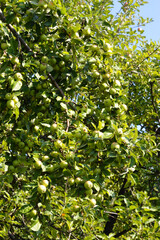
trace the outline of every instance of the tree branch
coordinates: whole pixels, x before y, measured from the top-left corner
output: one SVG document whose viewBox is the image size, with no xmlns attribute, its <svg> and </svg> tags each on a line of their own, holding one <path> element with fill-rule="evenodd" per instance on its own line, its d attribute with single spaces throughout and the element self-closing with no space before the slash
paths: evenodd
<svg viewBox="0 0 160 240">
<path fill-rule="evenodd" d="M 22 45 L 23 43 L 23 45 L 28 52 L 32 52 L 35 57 L 37 55 L 34 53 L 33 52 L 29 46 L 27 44 L 18 33 L 13 27 L 11 24 L 7 24 L 7 26 L 12 33 L 17 39 L 17 40 L 21 42 Z M 6 20 L 1 9 L 0 10 L 0 18 L 4 23 Z"/>
<path fill-rule="evenodd" d="M 113 230 L 113 228 L 117 220 L 118 215 L 118 211 L 116 216 L 114 212 L 114 215 L 113 213 L 109 215 L 109 218 L 105 225 L 104 233 L 107 235 L 109 235 Z M 123 184 L 118 194 L 118 196 L 120 195 L 124 195 L 125 191 L 125 188 L 124 188 L 127 181 L 127 177 L 125 177 L 123 183 Z"/>
</svg>

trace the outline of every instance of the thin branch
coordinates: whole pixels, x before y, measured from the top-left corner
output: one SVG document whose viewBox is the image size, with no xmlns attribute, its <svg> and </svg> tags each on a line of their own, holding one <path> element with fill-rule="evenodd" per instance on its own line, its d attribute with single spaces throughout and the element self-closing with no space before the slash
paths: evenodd
<svg viewBox="0 0 160 240">
<path fill-rule="evenodd" d="M 37 55 L 34 53 L 33 52 L 29 46 L 27 44 L 18 33 L 13 27 L 11 24 L 7 24 L 7 26 L 9 29 L 17 39 L 18 40 L 22 43 L 20 44 L 24 44 L 23 45 L 28 52 L 32 52 L 35 57 Z M 6 20 L 1 9 L 0 10 L 0 18 L 4 23 Z"/>
<path fill-rule="evenodd" d="M 48 73 L 48 75 L 51 80 L 55 86 L 59 91 L 62 97 L 65 97 L 66 101 L 67 99 L 64 94 L 63 90 L 61 89 L 56 81 L 50 73 Z M 76 108 L 70 103 L 72 102 L 68 102 L 68 104 L 72 109 L 76 111 Z"/>
<path fill-rule="evenodd" d="M 137 66 L 134 67 L 139 69 L 140 65 L 152 55 L 160 48 L 160 46 L 159 46 L 151 52 L 148 56 L 143 59 L 142 60 Z"/>
<path fill-rule="evenodd" d="M 131 230 L 133 228 L 130 228 L 126 230 L 121 231 L 123 232 L 117 233 L 115 236 L 114 234 L 114 238 L 117 238 L 123 235 Z"/>
</svg>

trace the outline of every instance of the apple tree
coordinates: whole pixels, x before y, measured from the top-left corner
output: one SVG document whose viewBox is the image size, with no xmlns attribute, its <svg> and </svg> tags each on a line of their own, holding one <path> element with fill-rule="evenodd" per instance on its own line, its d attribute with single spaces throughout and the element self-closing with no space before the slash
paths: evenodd
<svg viewBox="0 0 160 240">
<path fill-rule="evenodd" d="M 150 21 L 139 16 L 139 8 L 146 2 L 142 0 L 120 0 L 121 8 L 117 14 L 112 14 L 114 0 L 104 1 L 96 0 L 90 1 L 66 0 L 38 1 L 18 0 L 0 0 L 0 7 L 0 146 L 0 239 L 35 239 L 39 240 L 54 239 L 82 239 L 86 240 L 109 239 L 159 239 L 159 208 L 160 172 L 159 168 L 160 110 L 160 102 L 159 45 L 155 42 L 148 42 L 142 34 L 143 30 L 139 28 Z"/>
</svg>

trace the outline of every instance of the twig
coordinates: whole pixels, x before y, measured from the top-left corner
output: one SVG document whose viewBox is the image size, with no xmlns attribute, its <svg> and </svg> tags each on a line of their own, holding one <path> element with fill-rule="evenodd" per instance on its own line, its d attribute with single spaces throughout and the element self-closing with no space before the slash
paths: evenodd
<svg viewBox="0 0 160 240">
<path fill-rule="evenodd" d="M 55 86 L 59 91 L 62 97 L 65 97 L 66 101 L 67 99 L 64 94 L 63 90 L 61 89 L 56 81 L 50 73 L 48 73 L 48 75 L 51 80 Z M 76 108 L 70 103 L 72 102 L 68 102 L 68 104 L 72 109 L 76 111 Z"/>
<path fill-rule="evenodd" d="M 18 40 L 22 43 L 20 44 L 24 44 L 23 45 L 28 52 L 32 52 L 35 58 L 36 55 L 27 44 L 18 33 L 13 27 L 11 24 L 7 24 L 7 26 L 9 29 L 17 39 Z M 4 23 L 6 19 L 5 18 L 1 9 L 0 10 L 0 18 Z"/>
</svg>

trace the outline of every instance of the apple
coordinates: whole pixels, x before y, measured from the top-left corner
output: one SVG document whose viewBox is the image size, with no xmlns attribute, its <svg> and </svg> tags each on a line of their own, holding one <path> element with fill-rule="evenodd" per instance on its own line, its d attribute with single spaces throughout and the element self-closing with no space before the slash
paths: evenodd
<svg viewBox="0 0 160 240">
<path fill-rule="evenodd" d="M 116 132 L 118 134 L 116 135 L 122 136 L 123 134 L 123 129 L 122 128 L 118 128 Z"/>
<path fill-rule="evenodd" d="M 23 79 L 23 77 L 21 73 L 17 72 L 14 76 L 15 80 L 19 80 L 19 81 Z"/>
<path fill-rule="evenodd" d="M 111 95 L 115 95 L 117 92 L 118 91 L 114 88 L 110 88 L 109 92 Z"/>
<path fill-rule="evenodd" d="M 44 194 L 45 193 L 47 189 L 46 190 L 46 186 L 40 184 L 40 186 L 39 184 L 37 189 L 40 194 Z"/>
<path fill-rule="evenodd" d="M 90 198 L 90 205 L 94 207 L 96 205 L 96 201 L 93 197 L 91 200 Z"/>
<path fill-rule="evenodd" d="M 34 164 L 34 165 L 36 169 L 40 169 L 42 166 L 42 162 L 40 160 L 36 160 Z"/>
<path fill-rule="evenodd" d="M 14 165 L 12 166 L 18 166 L 20 164 L 18 160 L 14 160 L 12 164 Z"/>
<path fill-rule="evenodd" d="M 46 69 L 46 65 L 42 63 L 42 65 L 41 63 L 39 67 L 41 72 L 45 71 Z"/>
<path fill-rule="evenodd" d="M 63 168 L 67 168 L 68 164 L 67 162 L 62 160 L 60 163 L 60 167 Z"/>
<path fill-rule="evenodd" d="M 112 100 L 110 99 L 106 99 L 105 98 L 104 103 L 106 107 L 110 107 L 112 104 Z"/>
<path fill-rule="evenodd" d="M 79 212 L 80 210 L 80 206 L 79 205 L 75 205 L 73 208 L 74 213 L 75 212 Z"/>
<path fill-rule="evenodd" d="M 19 102 L 19 100 L 17 96 L 13 96 L 12 100 L 13 99 L 15 103 L 15 104 Z"/>
<path fill-rule="evenodd" d="M 14 100 L 8 100 L 7 103 L 7 107 L 10 108 L 14 108 L 15 107 L 15 103 Z"/>
<path fill-rule="evenodd" d="M 16 65 L 20 64 L 19 58 L 17 57 L 12 57 L 11 60 L 12 65 L 13 64 L 18 64 Z"/>
<path fill-rule="evenodd" d="M 47 155 L 43 155 L 42 157 L 42 161 L 46 161 L 49 160 L 49 156 Z"/>
<path fill-rule="evenodd" d="M 56 64 L 57 62 L 58 61 L 54 58 L 51 58 L 50 63 L 52 66 Z"/>
<path fill-rule="evenodd" d="M 6 43 L 1 43 L 1 47 L 3 51 L 4 50 L 8 48 L 8 44 Z"/>
<path fill-rule="evenodd" d="M 56 131 L 54 130 L 56 130 L 58 126 L 57 123 L 55 123 L 51 125 L 51 131 L 54 132 Z"/>
<path fill-rule="evenodd" d="M 84 28 L 83 33 L 85 36 L 90 36 L 91 34 L 91 29 L 89 27 L 85 27 L 87 28 Z"/>
<path fill-rule="evenodd" d="M 120 148 L 120 146 L 117 142 L 113 142 L 111 145 L 111 149 L 114 150 L 119 150 Z"/>
<path fill-rule="evenodd" d="M 62 148 L 63 144 L 61 140 L 56 140 L 54 143 L 55 147 L 58 148 Z"/>
<path fill-rule="evenodd" d="M 43 184 L 46 188 L 49 184 L 49 181 L 47 179 L 43 179 L 45 180 L 42 180 L 42 186 Z"/>
<path fill-rule="evenodd" d="M 37 133 L 40 129 L 39 126 L 35 125 L 37 126 L 34 126 L 34 129 Z"/>
<path fill-rule="evenodd" d="M 24 152 L 28 153 L 30 150 L 28 146 L 25 146 L 24 148 Z"/>
<path fill-rule="evenodd" d="M 43 41 L 47 41 L 47 36 L 44 34 L 43 33 L 40 37 L 40 40 Z"/>
<path fill-rule="evenodd" d="M 87 181 L 84 183 L 84 187 L 87 189 L 89 189 L 93 188 L 93 183 L 91 181 Z"/>
<path fill-rule="evenodd" d="M 25 147 L 25 143 L 23 142 L 19 142 L 18 145 L 20 148 L 24 148 Z"/>
<path fill-rule="evenodd" d="M 115 80 L 113 83 L 113 86 L 116 87 L 121 87 L 121 84 L 119 80 Z"/>
<path fill-rule="evenodd" d="M 91 196 L 93 194 L 93 190 L 91 189 L 87 189 L 85 192 L 87 196 Z"/>
<path fill-rule="evenodd" d="M 75 183 L 78 184 L 82 182 L 82 179 L 79 177 L 78 176 L 75 180 Z"/>
<path fill-rule="evenodd" d="M 53 172 L 55 168 L 54 167 L 52 164 L 46 167 L 46 171 L 51 172 Z"/>
<path fill-rule="evenodd" d="M 75 182 L 74 178 L 69 178 L 68 181 L 69 185 L 73 185 Z"/>
<path fill-rule="evenodd" d="M 37 210 L 33 209 L 30 213 L 30 216 L 33 217 L 37 216 Z"/>
<path fill-rule="evenodd" d="M 43 64 L 44 63 L 48 63 L 48 57 L 47 56 L 43 56 L 41 60 Z"/>
<path fill-rule="evenodd" d="M 64 61 L 60 61 L 59 64 L 60 69 L 61 68 L 65 66 L 65 62 Z"/>
<path fill-rule="evenodd" d="M 12 94 L 11 93 L 7 93 L 5 96 L 5 99 L 10 100 L 12 98 Z"/>
</svg>

